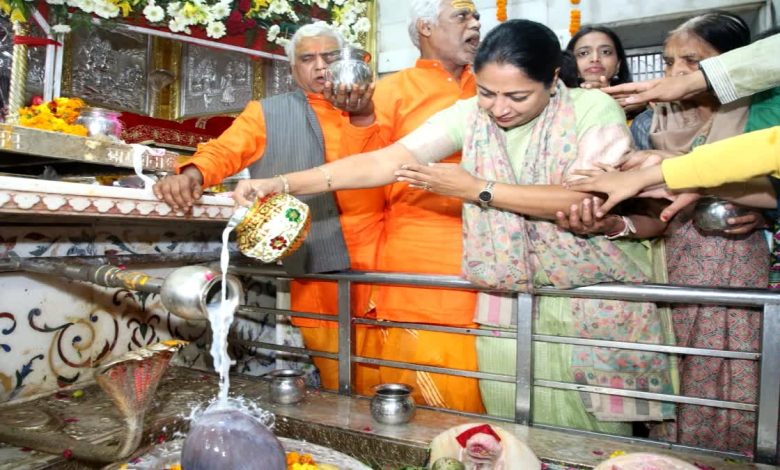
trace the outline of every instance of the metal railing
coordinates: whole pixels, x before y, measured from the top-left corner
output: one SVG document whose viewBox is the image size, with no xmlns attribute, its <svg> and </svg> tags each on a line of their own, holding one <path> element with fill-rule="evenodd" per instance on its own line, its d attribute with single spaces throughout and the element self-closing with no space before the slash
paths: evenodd
<svg viewBox="0 0 780 470">
<path fill-rule="evenodd" d="M 516 385 L 515 408 L 515 423 L 532 425 L 531 406 L 533 386 L 603 394 L 746 411 L 756 413 L 755 462 L 777 463 L 778 411 L 780 404 L 780 295 L 767 290 L 724 288 L 705 288 L 649 284 L 602 284 L 571 289 L 536 288 L 532 295 L 516 293 L 512 312 L 517 318 L 517 331 L 483 328 L 467 328 L 351 318 L 351 283 L 435 287 L 488 291 L 455 276 L 368 272 L 341 272 L 295 277 L 338 282 L 338 316 L 299 312 L 283 309 L 240 307 L 237 315 L 250 318 L 269 313 L 287 316 L 339 322 L 338 353 L 332 353 L 262 342 L 238 341 L 248 346 L 338 360 L 339 394 L 351 395 L 352 364 L 368 364 L 510 383 Z M 748 352 L 568 337 L 533 333 L 533 304 L 535 296 L 558 296 L 632 301 L 754 307 L 762 307 L 762 321 L 760 352 Z M 757 404 L 670 394 L 655 393 L 549 380 L 533 379 L 532 342 L 541 342 L 635 350 L 758 361 L 760 365 L 760 387 Z M 430 366 L 352 355 L 353 327 L 358 324 L 517 339 L 517 365 L 515 376 Z M 245 265 L 231 265 L 231 273 L 289 279 L 289 275 L 278 269 Z M 745 458 L 740 454 L 663 442 L 666 447 L 692 449 Z"/>
</svg>

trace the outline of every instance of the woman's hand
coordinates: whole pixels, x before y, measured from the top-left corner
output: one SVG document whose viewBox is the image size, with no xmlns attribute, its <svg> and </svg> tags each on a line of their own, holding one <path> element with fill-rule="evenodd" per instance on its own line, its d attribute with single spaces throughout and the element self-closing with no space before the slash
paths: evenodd
<svg viewBox="0 0 780 470">
<path fill-rule="evenodd" d="M 427 165 L 411 164 L 403 165 L 395 174 L 398 182 L 408 182 L 412 187 L 425 190 L 445 196 L 451 196 L 470 201 L 476 201 L 478 195 L 484 185 L 483 181 L 475 177 L 462 168 L 459 164 L 451 163 L 438 163 Z"/>
<path fill-rule="evenodd" d="M 629 153 L 626 158 L 619 167 L 620 171 L 625 171 L 646 168 L 659 165 L 664 159 L 673 157 L 678 155 L 672 152 L 657 150 L 634 150 Z"/>
<path fill-rule="evenodd" d="M 613 96 L 623 106 L 630 104 L 643 104 L 653 101 L 659 101 L 664 102 L 681 100 L 698 94 L 707 90 L 706 83 L 702 72 L 698 71 L 693 73 L 680 76 L 667 77 L 641 82 L 633 82 L 604 88 L 603 91 Z"/>
<path fill-rule="evenodd" d="M 265 179 L 257 179 L 241 180 L 237 185 L 233 192 L 232 196 L 238 205 L 251 206 L 256 199 L 272 193 L 279 193 L 284 191 L 284 183 L 280 177 Z"/>
<path fill-rule="evenodd" d="M 567 181 L 565 185 L 568 189 L 585 192 L 592 192 L 606 194 L 608 198 L 599 209 L 595 211 L 596 218 L 601 218 L 619 203 L 640 193 L 644 188 L 658 184 L 658 179 L 662 183 L 664 179 L 659 165 L 641 170 L 622 172 L 604 172 L 600 170 L 577 170 L 572 173 L 574 174 L 588 177 L 578 180 Z"/>
<path fill-rule="evenodd" d="M 734 217 L 727 219 L 727 223 L 733 228 L 725 229 L 724 233 L 731 235 L 742 235 L 750 233 L 758 228 L 765 226 L 765 220 L 762 214 L 758 211 L 751 211 L 743 216 Z"/>
<path fill-rule="evenodd" d="M 663 222 L 668 222 L 681 210 L 697 201 L 701 198 L 701 194 L 693 192 L 683 192 L 673 195 L 672 202 L 661 211 L 660 218 Z"/>
<path fill-rule="evenodd" d="M 623 227 L 624 222 L 622 217 L 615 215 L 599 218 L 595 218 L 595 213 L 600 210 L 602 200 L 596 197 L 584 199 L 580 205 L 574 204 L 570 207 L 570 211 L 568 216 L 561 211 L 556 212 L 556 225 L 561 228 L 579 235 L 596 235 L 619 232 Z"/>
<path fill-rule="evenodd" d="M 600 76 L 598 80 L 584 81 L 580 84 L 580 88 L 591 89 L 599 89 L 607 87 L 610 85 L 609 79 L 605 76 Z"/>
</svg>

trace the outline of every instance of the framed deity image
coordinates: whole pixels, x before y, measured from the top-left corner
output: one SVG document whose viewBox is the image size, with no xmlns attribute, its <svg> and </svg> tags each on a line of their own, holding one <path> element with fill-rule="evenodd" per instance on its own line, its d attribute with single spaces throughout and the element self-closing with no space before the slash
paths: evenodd
<svg viewBox="0 0 780 470">
<path fill-rule="evenodd" d="M 78 96 L 90 105 L 143 114 L 151 114 L 148 83 L 149 65 L 151 54 L 151 40 L 149 36 L 117 28 L 111 30 L 99 27 L 93 27 L 70 35 L 67 80 L 63 80 L 64 96 Z"/>
<path fill-rule="evenodd" d="M 198 116 L 222 114 L 232 114 L 241 112 L 249 101 L 255 98 L 255 63 L 245 54 L 209 48 L 187 43 L 182 46 L 182 55 L 179 86 L 178 119 Z"/>
</svg>

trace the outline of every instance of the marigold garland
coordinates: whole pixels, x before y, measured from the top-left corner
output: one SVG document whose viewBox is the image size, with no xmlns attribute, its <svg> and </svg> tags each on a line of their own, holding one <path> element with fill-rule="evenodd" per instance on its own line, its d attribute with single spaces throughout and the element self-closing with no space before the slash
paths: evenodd
<svg viewBox="0 0 780 470">
<path fill-rule="evenodd" d="M 573 6 L 580 5 L 580 0 L 570 0 L 570 3 L 573 7 L 570 13 L 570 17 L 569 32 L 572 37 L 581 27 L 581 10 Z"/>
<path fill-rule="evenodd" d="M 496 4 L 497 8 L 496 17 L 499 22 L 503 22 L 507 20 L 507 0 L 497 0 Z"/>
<path fill-rule="evenodd" d="M 321 464 L 316 463 L 310 454 L 300 454 L 297 452 L 290 452 L 286 454 L 287 470 L 337 470 L 337 468 L 331 465 L 320 463 Z"/>
<path fill-rule="evenodd" d="M 84 102 L 78 98 L 68 98 L 60 97 L 48 102 L 21 108 L 19 110 L 19 125 L 44 130 L 60 132 L 82 136 L 87 136 L 88 132 L 87 128 L 79 124 L 73 124 L 79 115 L 80 110 L 85 106 Z"/>
</svg>

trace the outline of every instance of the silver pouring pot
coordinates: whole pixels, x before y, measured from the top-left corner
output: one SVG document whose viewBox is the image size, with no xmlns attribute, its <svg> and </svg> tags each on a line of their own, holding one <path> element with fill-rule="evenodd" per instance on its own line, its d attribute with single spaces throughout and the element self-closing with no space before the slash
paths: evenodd
<svg viewBox="0 0 780 470">
<path fill-rule="evenodd" d="M 208 320 L 207 306 L 221 301 L 221 272 L 202 265 L 194 265 L 177 268 L 163 279 L 152 276 L 144 272 L 128 270 L 108 264 L 94 265 L 79 264 L 57 260 L 49 260 L 45 258 L 23 258 L 13 254 L 5 258 L 0 258 L 0 272 L 8 272 L 17 270 L 59 276 L 79 281 L 88 282 L 107 287 L 118 287 L 140 292 L 159 294 L 163 304 L 172 314 L 190 320 Z M 227 283 L 227 303 L 238 306 L 243 297 L 243 290 L 240 280 L 229 273 L 226 277 Z"/>
<path fill-rule="evenodd" d="M 163 305 L 170 311 L 180 317 L 190 320 L 208 320 L 207 306 L 219 303 L 221 299 L 221 286 L 222 276 L 220 272 L 201 265 L 194 265 L 179 268 L 170 273 L 163 282 L 160 294 Z M 229 275 L 225 277 L 227 282 L 227 303 L 236 305 L 240 303 L 243 291 L 240 281 L 235 276 Z"/>
</svg>

